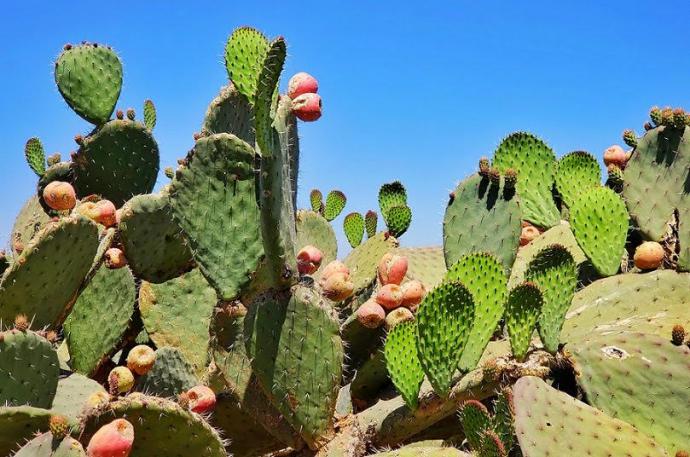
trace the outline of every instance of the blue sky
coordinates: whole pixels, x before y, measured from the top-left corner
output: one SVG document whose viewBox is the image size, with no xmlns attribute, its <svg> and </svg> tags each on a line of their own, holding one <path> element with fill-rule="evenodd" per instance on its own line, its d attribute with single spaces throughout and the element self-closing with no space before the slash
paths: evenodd
<svg viewBox="0 0 690 457">
<path fill-rule="evenodd" d="M 302 155 L 299 200 L 306 207 L 310 188 L 341 189 L 349 196 L 346 212 L 374 209 L 379 185 L 398 178 L 406 185 L 414 216 L 411 230 L 400 239 L 404 245 L 441 244 L 441 223 L 448 191 L 473 170 L 480 156 L 490 154 L 503 137 L 514 130 L 528 130 L 547 140 L 559 156 L 578 148 L 600 156 L 608 145 L 621 142 L 620 134 L 625 127 L 641 131 L 648 110 L 653 104 L 690 107 L 690 1 L 670 0 L 660 3 L 636 1 L 490 1 L 264 2 L 149 1 L 104 3 L 89 1 L 53 2 L 21 0 L 4 2 L 0 26 L 0 181 L 5 190 L 0 202 L 0 245 L 5 245 L 15 215 L 34 189 L 36 179 L 22 159 L 25 139 L 39 135 L 49 153 L 60 151 L 65 158 L 74 148 L 73 135 L 90 131 L 87 123 L 71 112 L 53 86 L 52 63 L 64 43 L 85 40 L 110 44 L 124 60 L 124 86 L 118 107 L 141 109 L 143 99 L 152 98 L 158 107 L 158 123 L 155 132 L 162 154 L 161 168 L 173 164 L 193 145 L 192 134 L 199 129 L 207 104 L 228 80 L 221 58 L 227 36 L 236 26 L 253 25 L 271 36 L 284 35 L 290 47 L 285 79 L 297 71 L 307 71 L 319 78 L 325 113 L 319 122 L 301 125 Z M 342 242 L 342 216 L 334 222 Z"/>
</svg>

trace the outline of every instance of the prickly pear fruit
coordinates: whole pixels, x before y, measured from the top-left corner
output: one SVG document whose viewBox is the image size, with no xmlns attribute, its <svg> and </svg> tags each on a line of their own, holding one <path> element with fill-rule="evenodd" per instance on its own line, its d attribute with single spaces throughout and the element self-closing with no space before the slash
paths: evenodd
<svg viewBox="0 0 690 457">
<path fill-rule="evenodd" d="M 334 260 L 326 265 L 321 275 L 321 281 L 325 282 L 332 274 L 339 273 L 345 274 L 349 279 L 350 272 L 348 267 L 344 263 L 337 260 Z"/>
<path fill-rule="evenodd" d="M 88 457 L 128 457 L 131 451 L 134 439 L 134 428 L 132 424 L 124 419 L 116 419 L 102 427 L 95 433 L 89 442 L 87 448 L 87 453 Z"/>
<path fill-rule="evenodd" d="M 111 201 L 107 200 L 100 200 L 94 205 L 97 211 L 97 215 L 95 221 L 107 227 L 113 226 L 117 224 L 116 207 Z"/>
<path fill-rule="evenodd" d="M 187 406 L 193 412 L 201 414 L 210 412 L 215 408 L 216 402 L 216 396 L 212 389 L 203 385 L 197 385 L 180 395 L 181 403 Z"/>
<path fill-rule="evenodd" d="M 292 113 L 298 118 L 303 121 L 310 122 L 318 120 L 321 116 L 322 112 L 322 105 L 320 96 L 318 94 L 310 93 L 306 93 L 296 97 L 293 101 Z"/>
<path fill-rule="evenodd" d="M 110 399 L 109 395 L 106 392 L 100 391 L 95 392 L 88 397 L 84 405 L 88 408 L 97 408 L 104 404 L 108 403 Z"/>
<path fill-rule="evenodd" d="M 403 295 L 401 305 L 408 308 L 413 308 L 420 304 L 426 293 L 426 288 L 421 282 L 416 280 L 412 280 L 405 283 L 401 286 Z"/>
<path fill-rule="evenodd" d="M 308 275 L 312 274 L 318 270 L 323 259 L 323 254 L 319 249 L 311 245 L 307 245 L 300 250 L 297 255 L 297 262 L 298 270 L 301 275 Z"/>
<path fill-rule="evenodd" d="M 318 81 L 312 76 L 305 72 L 299 72 L 290 78 L 288 85 L 288 89 L 287 94 L 289 98 L 294 99 L 302 94 L 311 93 L 318 93 Z"/>
<path fill-rule="evenodd" d="M 104 253 L 106 267 L 112 269 L 116 269 L 121 268 L 127 265 L 127 260 L 122 250 L 118 248 L 110 248 Z"/>
<path fill-rule="evenodd" d="M 661 265 L 665 255 L 664 249 L 659 243 L 651 241 L 643 243 L 636 248 L 634 255 L 634 263 L 636 267 L 642 270 L 651 270 L 659 268 Z"/>
<path fill-rule="evenodd" d="M 45 203 L 51 208 L 58 211 L 70 210 L 76 206 L 76 193 L 73 186 L 67 182 L 57 181 L 53 181 L 44 188 L 42 196 Z"/>
<path fill-rule="evenodd" d="M 522 228 L 519 243 L 521 247 L 526 245 L 535 239 L 541 234 L 539 230 L 533 226 L 529 225 Z"/>
<path fill-rule="evenodd" d="M 397 308 L 401 305 L 403 298 L 403 292 L 401 287 L 396 284 L 386 284 L 379 289 L 374 300 L 389 311 Z"/>
<path fill-rule="evenodd" d="M 49 428 L 52 435 L 55 439 L 60 440 L 67 436 L 69 432 L 69 424 L 68 420 L 65 416 L 59 415 L 52 415 L 49 420 Z"/>
<path fill-rule="evenodd" d="M 332 274 L 323 282 L 322 289 L 324 296 L 336 302 L 342 301 L 350 297 L 354 290 L 354 284 L 349 279 L 349 275 L 341 272 L 337 272 Z"/>
<path fill-rule="evenodd" d="M 30 325 L 30 322 L 28 318 L 25 314 L 20 314 L 15 317 L 13 325 L 14 329 L 15 329 L 21 332 L 25 332 L 29 329 Z"/>
<path fill-rule="evenodd" d="M 408 262 L 407 257 L 395 255 L 387 252 L 381 259 L 379 263 L 377 272 L 379 281 L 382 285 L 393 284 L 401 285 L 408 268 Z"/>
<path fill-rule="evenodd" d="M 122 366 L 118 366 L 111 370 L 108 376 L 109 391 L 111 395 L 116 395 L 126 393 L 131 390 L 134 385 L 134 377 L 129 368 Z"/>
<path fill-rule="evenodd" d="M 370 299 L 360 306 L 356 311 L 358 320 L 362 326 L 369 328 L 377 328 L 382 325 L 386 316 L 385 311 L 382 306 L 377 303 L 374 300 Z"/>
<path fill-rule="evenodd" d="M 671 340 L 674 345 L 678 346 L 682 345 L 684 341 L 686 336 L 686 332 L 683 326 L 679 324 L 675 324 L 672 329 L 672 338 Z"/>
<path fill-rule="evenodd" d="M 604 151 L 604 155 L 603 159 L 606 166 L 613 164 L 620 168 L 624 168 L 627 161 L 628 157 L 626 153 L 621 146 L 617 145 L 612 145 Z"/>
<path fill-rule="evenodd" d="M 385 324 L 386 330 L 390 331 L 394 327 L 400 323 L 403 322 L 414 319 L 413 313 L 407 308 L 403 307 L 399 307 L 388 314 L 385 319 Z"/>
<path fill-rule="evenodd" d="M 143 375 L 149 372 L 155 363 L 156 357 L 155 351 L 151 347 L 144 345 L 138 345 L 133 348 L 130 351 L 127 358 L 127 367 L 133 372 L 139 375 Z"/>
</svg>

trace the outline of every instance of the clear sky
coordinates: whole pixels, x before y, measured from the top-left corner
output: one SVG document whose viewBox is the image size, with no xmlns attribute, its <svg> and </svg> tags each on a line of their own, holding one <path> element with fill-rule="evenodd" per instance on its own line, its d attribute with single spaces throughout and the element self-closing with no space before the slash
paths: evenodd
<svg viewBox="0 0 690 457">
<path fill-rule="evenodd" d="M 0 22 L 0 180 L 4 190 L 0 203 L 0 246 L 6 243 L 15 214 L 34 190 L 36 179 L 23 160 L 23 145 L 28 137 L 40 136 L 48 153 L 59 151 L 66 157 L 75 147 L 72 137 L 91 128 L 66 106 L 53 84 L 52 66 L 64 43 L 86 40 L 110 44 L 124 61 L 124 86 L 118 107 L 140 109 L 145 98 L 152 98 L 158 107 L 158 124 L 154 132 L 162 153 L 161 169 L 174 164 L 193 145 L 192 133 L 198 130 L 208 103 L 228 79 L 221 59 L 226 38 L 236 26 L 253 25 L 271 36 L 285 35 L 290 49 L 285 76 L 305 70 L 318 77 L 325 113 L 319 122 L 301 125 L 302 153 L 299 200 L 306 207 L 310 188 L 341 189 L 349 196 L 346 212 L 374 209 L 379 185 L 398 178 L 406 185 L 413 214 L 411 230 L 400 239 L 404 245 L 441 244 L 441 223 L 448 192 L 475 168 L 480 156 L 490 154 L 504 136 L 515 130 L 532 131 L 550 144 L 559 156 L 578 148 L 600 156 L 608 145 L 619 142 L 623 128 L 641 129 L 652 104 L 690 107 L 690 3 L 686 0 L 649 1 L 589 0 L 567 1 L 377 1 L 189 2 L 153 0 L 126 2 L 4 0 Z M 334 222 L 342 244 L 342 216 Z"/>
</svg>

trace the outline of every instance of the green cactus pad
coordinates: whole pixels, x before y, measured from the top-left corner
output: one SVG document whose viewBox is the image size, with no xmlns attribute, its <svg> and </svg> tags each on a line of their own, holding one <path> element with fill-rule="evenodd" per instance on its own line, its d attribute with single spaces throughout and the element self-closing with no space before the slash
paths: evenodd
<svg viewBox="0 0 690 457">
<path fill-rule="evenodd" d="M 320 190 L 314 188 L 310 193 L 310 205 L 313 212 L 319 213 L 322 211 L 323 201 L 323 196 Z"/>
<path fill-rule="evenodd" d="M 254 144 L 255 140 L 254 128 L 253 109 L 252 105 L 249 100 L 240 93 L 233 84 L 231 84 L 222 88 L 219 95 L 211 101 L 207 109 L 203 125 L 203 129 L 212 134 L 219 133 L 231 133 L 249 144 Z"/>
<path fill-rule="evenodd" d="M 474 253 L 463 256 L 449 269 L 445 280 L 459 282 L 466 286 L 472 295 L 475 304 L 474 317 L 470 335 L 462 355 L 459 366 L 462 371 L 467 372 L 473 370 L 477 365 L 487 345 L 497 328 L 504 313 L 508 295 L 507 280 L 501 264 L 495 256 L 485 253 Z"/>
<path fill-rule="evenodd" d="M 86 457 L 86 453 L 80 443 L 72 437 L 68 436 L 61 440 L 57 441 L 49 431 L 37 436 L 27 443 L 23 445 L 21 449 L 13 457 Z"/>
<path fill-rule="evenodd" d="M 621 197 L 612 190 L 604 187 L 598 187 L 590 190 L 580 196 L 570 211 L 570 221 L 576 240 L 596 269 L 603 276 L 611 276 L 619 270 L 622 256 L 627 238 L 628 222 L 628 214 L 624 202 Z"/>
<path fill-rule="evenodd" d="M 355 296 L 370 286 L 376 278 L 376 270 L 379 262 L 383 255 L 397 247 L 397 242 L 394 238 L 382 233 L 380 233 L 375 236 L 351 251 L 345 259 L 344 262 L 350 271 L 350 279 L 354 285 Z"/>
<path fill-rule="evenodd" d="M 367 235 L 367 238 L 370 238 L 376 235 L 378 220 L 378 216 L 376 212 L 372 210 L 368 210 L 365 216 L 365 227 Z"/>
<path fill-rule="evenodd" d="M 144 124 L 146 128 L 152 131 L 155 127 L 157 120 L 157 115 L 155 106 L 152 100 L 148 99 L 144 103 Z"/>
<path fill-rule="evenodd" d="M 398 237 L 405 233 L 409 227 L 412 219 L 412 213 L 410 207 L 406 206 L 393 206 L 388 209 L 385 220 L 387 225 L 388 232 L 394 237 Z"/>
<path fill-rule="evenodd" d="M 498 168 L 502 174 L 508 169 L 516 170 L 518 176 L 516 188 L 521 204 L 524 219 L 542 228 L 549 228 L 559 223 L 560 218 L 558 210 L 553 200 L 552 191 L 556 169 L 556 157 L 552 150 L 541 140 L 532 134 L 524 132 L 517 132 L 510 135 L 503 140 L 494 153 L 493 166 Z"/>
<path fill-rule="evenodd" d="M 471 457 L 471 455 L 452 447 L 426 446 L 411 445 L 392 451 L 384 452 L 373 454 L 374 457 Z"/>
<path fill-rule="evenodd" d="M 511 388 L 507 387 L 500 391 L 494 402 L 494 408 L 493 429 L 497 434 L 507 450 L 512 449 L 515 443 L 514 416 L 513 396 Z"/>
<path fill-rule="evenodd" d="M 44 210 L 37 196 L 33 196 L 25 202 L 15 220 L 12 230 L 11 242 L 18 242 L 25 247 L 34 237 L 52 219 Z"/>
<path fill-rule="evenodd" d="M 45 154 L 43 146 L 39 138 L 34 137 L 27 140 L 24 151 L 26 160 L 29 166 L 36 175 L 40 177 L 44 174 L 46 167 Z"/>
<path fill-rule="evenodd" d="M 354 212 L 346 216 L 343 221 L 343 226 L 344 232 L 351 246 L 355 248 L 361 244 L 364 235 L 365 225 L 363 216 L 360 213 Z"/>
<path fill-rule="evenodd" d="M 622 420 L 616 419 L 551 387 L 538 377 L 521 377 L 514 386 L 514 399 L 516 418 L 516 431 L 522 454 L 529 457 L 556 455 L 588 456 L 595 457 L 625 456 L 634 457 L 667 456 L 666 452 L 653 440 Z"/>
<path fill-rule="evenodd" d="M 144 125 L 136 121 L 115 119 L 107 123 L 85 138 L 77 153 L 72 165 L 75 177 L 74 183 L 79 197 L 95 194 L 111 201 L 118 207 L 134 196 L 151 192 L 156 181 L 159 169 L 159 153 L 158 146 L 151 133 Z"/>
<path fill-rule="evenodd" d="M 36 433 L 47 431 L 51 413 L 49 410 L 27 406 L 22 406 L 18 407 L 0 407 L 0 455 L 6 456 L 11 455 L 12 450 L 17 450 L 20 446 L 33 437 Z"/>
<path fill-rule="evenodd" d="M 200 416 L 184 409 L 173 401 L 135 393 L 91 411 L 84 419 L 84 431 L 82 438 L 86 443 L 101 426 L 111 422 L 115 418 L 126 418 L 134 427 L 135 440 L 129 457 L 149 457 L 157 455 L 163 455 L 171 457 L 226 457 L 223 443 L 215 430 Z"/>
<path fill-rule="evenodd" d="M 384 351 L 378 350 L 379 346 L 357 369 L 350 385 L 350 400 L 370 402 L 376 401 L 381 390 L 392 378 L 387 367 L 388 366 Z M 414 392 L 414 398 L 410 399 L 403 394 L 403 398 L 411 409 L 416 408 L 417 396 L 419 389 Z M 418 361 L 414 340 L 412 340 L 411 350 Z M 403 385 L 398 390 L 405 388 L 408 385 Z M 423 371 L 421 371 L 422 380 L 424 375 Z M 409 375 L 404 372 L 403 377 Z M 415 339 L 416 337 L 416 328 L 415 331 Z"/>
<path fill-rule="evenodd" d="M 581 275 L 585 274 L 593 269 L 585 254 L 579 246 L 567 222 L 562 223 L 548 230 L 530 243 L 519 250 L 511 271 L 511 273 L 508 283 L 508 287 L 511 288 L 525 281 L 525 274 L 530 264 L 533 260 L 542 250 L 551 245 L 557 244 L 566 248 L 573 258 Z"/>
<path fill-rule="evenodd" d="M 57 354 L 49 342 L 42 337 L 31 331 L 21 332 L 17 330 L 8 330 L 0 333 L 0 377 L 3 381 L 0 390 L 0 404 L 8 406 L 20 406 L 25 405 L 43 408 L 50 408 L 58 385 L 59 365 Z"/>
<path fill-rule="evenodd" d="M 500 438 L 493 430 L 489 430 L 482 435 L 479 449 L 481 457 L 507 457 L 508 454 L 505 447 Z"/>
<path fill-rule="evenodd" d="M 573 206 L 581 194 L 592 188 L 600 186 L 601 182 L 601 171 L 597 159 L 589 153 L 582 151 L 577 151 L 567 154 L 559 160 L 555 177 L 555 182 L 556 188 L 564 203 L 570 208 Z"/>
<path fill-rule="evenodd" d="M 486 407 L 478 401 L 471 400 L 464 403 L 460 410 L 460 418 L 465 436 L 472 449 L 477 450 L 481 449 L 483 435 L 492 428 L 492 420 Z"/>
<path fill-rule="evenodd" d="M 315 290 L 299 285 L 293 287 L 289 293 L 270 293 L 259 297 L 250 307 L 245 323 L 245 335 L 248 355 L 252 362 L 252 366 L 264 389 L 270 393 L 273 402 L 292 426 L 310 446 L 314 446 L 332 426 L 332 419 L 340 383 L 344 356 L 337 318 L 331 309 Z"/>
<path fill-rule="evenodd" d="M 151 339 L 157 347 L 170 346 L 177 348 L 198 375 L 204 371 L 208 361 L 209 335 L 209 327 L 214 307 L 217 301 L 215 290 L 210 286 L 199 270 L 195 269 L 179 277 L 160 284 L 142 283 L 139 292 L 139 308 L 144 326 Z"/>
<path fill-rule="evenodd" d="M 610 165 L 607 169 L 608 175 L 605 185 L 618 193 L 622 193 L 624 186 L 624 176 L 623 172 L 619 167 L 614 165 Z M 628 206 L 629 211 L 631 206 Z"/>
<path fill-rule="evenodd" d="M 411 409 L 416 409 L 418 402 L 418 395 L 424 377 L 424 373 L 416 350 L 417 326 L 413 320 L 397 324 L 386 337 L 385 348 L 385 359 L 388 372 L 396 388 Z"/>
<path fill-rule="evenodd" d="M 320 269 L 317 272 L 330 262 L 337 259 L 337 241 L 335 233 L 330 223 L 322 216 L 319 213 L 307 210 L 298 210 L 296 214 L 296 247 L 298 251 L 305 246 L 310 245 L 314 246 L 322 252 L 323 258 Z"/>
<path fill-rule="evenodd" d="M 170 198 L 174 216 L 184 231 L 201 270 L 223 300 L 232 300 L 250 280 L 250 275 L 257 267 L 262 251 L 261 238 L 259 234 L 259 211 L 256 199 L 254 168 L 254 150 L 241 140 L 231 134 L 216 134 L 198 140 L 193 150 L 188 157 L 188 165 L 179 169 L 170 189 Z"/>
<path fill-rule="evenodd" d="M 67 417 L 69 421 L 76 424 L 87 400 L 92 395 L 100 392 L 106 394 L 106 390 L 97 382 L 85 376 L 76 373 L 72 373 L 67 376 L 62 378 L 58 381 L 56 394 L 53 400 L 51 412 Z"/>
<path fill-rule="evenodd" d="M 571 304 L 577 283 L 577 267 L 575 261 L 570 253 L 563 245 L 551 245 L 541 250 L 530 263 L 524 279 L 537 285 L 542 292 L 543 302 L 538 322 L 538 329 L 542 343 L 547 351 L 554 353 L 558 350 L 561 330 L 567 312 Z"/>
<path fill-rule="evenodd" d="M 445 282 L 428 293 L 424 299 L 417 313 L 417 347 L 421 364 L 435 391 L 441 396 L 447 395 L 451 385 L 452 377 L 458 365 L 464 349 L 470 336 L 475 314 L 475 305 L 470 292 L 465 286 L 458 282 Z"/>
<path fill-rule="evenodd" d="M 46 213 L 53 214 L 58 214 L 43 201 L 43 192 L 46 186 L 52 182 L 57 181 L 61 181 L 74 184 L 74 172 L 72 168 L 72 164 L 69 162 L 59 162 L 48 167 L 37 183 L 37 195 L 41 205 Z"/>
<path fill-rule="evenodd" d="M 333 190 L 327 194 L 326 199 L 324 210 L 323 214 L 327 221 L 331 221 L 335 219 L 343 210 L 345 208 L 347 199 L 344 193 L 338 190 Z"/>
<path fill-rule="evenodd" d="M 264 59 L 269 48 L 269 43 L 265 36 L 260 32 L 255 29 L 248 27 L 242 27 L 233 31 L 226 44 L 225 51 L 225 65 L 230 79 L 238 89 L 240 93 L 253 103 L 257 90 L 257 86 Z"/>
<path fill-rule="evenodd" d="M 687 293 L 690 288 L 690 274 L 678 273 L 671 270 L 658 270 L 644 274 L 631 274 L 619 275 L 594 282 L 575 294 L 562 331 L 562 340 L 566 342 L 583 339 L 594 333 L 634 331 L 654 334 L 669 339 L 673 326 L 680 322 L 687 322 L 687 311 L 690 306 L 690 298 Z"/>
<path fill-rule="evenodd" d="M 396 254 L 407 257 L 408 261 L 408 265 L 407 278 L 411 280 L 417 280 L 423 283 L 428 290 L 438 285 L 443 279 L 447 272 L 442 247 L 437 247 L 400 248 L 395 251 Z"/>
<path fill-rule="evenodd" d="M 504 186 L 491 183 L 489 179 L 478 175 L 473 175 L 460 183 L 455 191 L 455 195 L 446 209 L 443 226 L 444 252 L 446 264 L 449 268 L 464 255 L 476 252 L 490 252 L 496 255 L 503 265 L 505 272 L 509 270 L 515 258 L 519 243 L 522 216 L 516 195 Z"/>
<path fill-rule="evenodd" d="M 122 84 L 122 65 L 116 53 L 108 46 L 87 43 L 65 49 L 58 58 L 55 64 L 55 81 L 60 92 L 67 103 L 79 116 L 92 123 L 98 125 L 102 124 L 109 120 L 119 97 Z"/>
<path fill-rule="evenodd" d="M 138 278 L 151 282 L 160 283 L 179 276 L 192 268 L 194 264 L 191 251 L 178 224 L 173 220 L 169 197 L 165 191 L 157 194 L 136 195 L 122 207 L 121 218 L 118 226 L 121 239 L 130 267 Z"/>
<path fill-rule="evenodd" d="M 679 214 L 678 236 L 680 248 L 679 259 L 679 267 L 683 270 L 690 270 L 690 220 L 686 220 L 690 212 L 690 193 L 687 177 L 690 166 L 690 128 L 678 129 L 668 126 L 661 126 L 648 131 L 640 140 L 625 168 L 623 195 L 632 218 L 646 239 L 658 241 L 666 234 L 667 223 L 676 209 Z"/>
<path fill-rule="evenodd" d="M 50 223 L 35 236 L 4 274 L 0 286 L 0 320 L 10 322 L 20 313 L 28 316 L 36 329 L 47 326 L 56 327 L 62 323 L 71 309 L 80 286 L 89 270 L 98 246 L 97 226 L 87 218 L 77 217 L 62 218 L 58 223 Z"/>
<path fill-rule="evenodd" d="M 407 206 L 407 195 L 406 190 L 402 183 L 398 181 L 394 181 L 394 182 L 383 184 L 379 190 L 378 199 L 380 210 L 384 219 L 388 224 L 387 214 L 389 209 L 395 206 Z"/>
<path fill-rule="evenodd" d="M 186 361 L 182 353 L 176 348 L 168 346 L 160 347 L 156 350 L 156 359 L 152 368 L 149 372 L 137 379 L 136 390 L 150 395 L 154 395 L 160 397 L 174 397 L 198 384 L 198 380 L 194 374 L 193 369 Z"/>
<path fill-rule="evenodd" d="M 669 345 L 668 339 L 654 335 L 638 333 L 599 334 L 591 340 L 575 341 L 567 348 L 572 352 L 579 381 L 591 404 L 614 417 L 624 420 L 654 439 L 672 454 L 679 450 L 690 449 L 690 431 L 684 424 L 690 423 L 690 392 L 687 388 L 690 383 L 688 364 L 690 360 L 690 347 Z"/>
<path fill-rule="evenodd" d="M 543 306 L 542 292 L 535 284 L 527 282 L 517 286 L 510 291 L 506 308 L 505 318 L 511 346 L 512 353 L 516 359 L 521 360 L 525 358 Z"/>
<path fill-rule="evenodd" d="M 82 291 L 65 323 L 65 335 L 70 351 L 70 363 L 74 370 L 85 375 L 91 375 L 111 356 L 118 350 L 122 335 L 128 327 L 133 314 L 136 297 L 135 281 L 130 271 L 126 268 L 110 269 L 102 265 L 87 287 Z"/>
</svg>

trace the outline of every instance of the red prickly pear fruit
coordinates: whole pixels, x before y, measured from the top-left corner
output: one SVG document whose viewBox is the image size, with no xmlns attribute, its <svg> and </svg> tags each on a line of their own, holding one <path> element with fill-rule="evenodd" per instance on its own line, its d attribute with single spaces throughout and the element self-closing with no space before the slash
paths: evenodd
<svg viewBox="0 0 690 457">
<path fill-rule="evenodd" d="M 628 159 L 628 156 L 621 146 L 617 145 L 612 145 L 604 151 L 604 155 L 603 159 L 606 166 L 613 164 L 623 169 Z"/>
<path fill-rule="evenodd" d="M 76 206 L 76 194 L 73 186 L 67 182 L 57 181 L 53 181 L 45 187 L 42 194 L 44 202 L 51 208 L 58 211 L 70 210 Z"/>
<path fill-rule="evenodd" d="M 359 307 L 356 312 L 359 323 L 366 328 L 372 328 L 372 329 L 380 327 L 384 321 L 386 316 L 385 311 L 381 305 L 370 299 Z"/>
<path fill-rule="evenodd" d="M 97 215 L 94 220 L 99 223 L 107 227 L 111 227 L 117 224 L 117 211 L 115 205 L 111 201 L 107 200 L 99 200 L 95 205 L 95 210 L 97 211 Z"/>
<path fill-rule="evenodd" d="M 338 302 L 343 301 L 350 297 L 354 290 L 354 284 L 349 279 L 349 275 L 341 272 L 334 272 L 324 282 L 322 286 L 323 295 L 333 301 Z"/>
<path fill-rule="evenodd" d="M 323 259 L 323 254 L 319 249 L 311 245 L 307 245 L 300 250 L 297 255 L 297 262 L 298 270 L 301 275 L 308 275 L 312 274 L 318 270 Z"/>
<path fill-rule="evenodd" d="M 393 284 L 400 285 L 402 282 L 407 272 L 408 266 L 408 262 L 407 257 L 395 255 L 387 252 L 380 260 L 377 271 L 379 280 L 382 285 Z"/>
<path fill-rule="evenodd" d="M 130 370 L 138 375 L 144 375 L 150 371 L 154 364 L 156 359 L 156 353 L 151 347 L 144 345 L 138 345 L 133 348 L 130 351 L 127 358 L 127 366 Z"/>
<path fill-rule="evenodd" d="M 401 286 L 403 295 L 402 306 L 409 308 L 415 307 L 420 304 L 426 294 L 426 288 L 421 282 L 416 280 L 412 280 L 405 283 Z"/>
<path fill-rule="evenodd" d="M 183 401 L 191 411 L 201 414 L 211 412 L 215 408 L 216 402 L 216 396 L 212 389 L 206 386 L 200 385 L 196 385 L 183 394 Z"/>
<path fill-rule="evenodd" d="M 375 298 L 376 302 L 382 306 L 385 309 L 389 311 L 397 308 L 401 305 L 403 298 L 403 292 L 401 287 L 396 284 L 386 284 L 378 290 Z"/>
<path fill-rule="evenodd" d="M 127 265 L 127 260 L 122 250 L 118 248 L 110 248 L 104 253 L 106 267 L 112 269 L 116 269 L 121 268 Z"/>
<path fill-rule="evenodd" d="M 306 122 L 310 122 L 318 120 L 322 114 L 322 105 L 321 98 L 318 94 L 310 93 L 306 93 L 294 98 L 292 105 L 292 113 L 299 119 Z"/>
<path fill-rule="evenodd" d="M 118 366 L 111 370 L 108 376 L 108 381 L 109 391 L 111 395 L 117 395 L 122 393 L 126 393 L 132 389 L 134 385 L 134 377 L 129 368 L 122 366 Z"/>
<path fill-rule="evenodd" d="M 529 225 L 522 228 L 519 243 L 521 247 L 526 245 L 535 239 L 541 234 L 539 230 L 533 226 Z"/>
<path fill-rule="evenodd" d="M 636 267 L 642 270 L 651 270 L 659 268 L 661 265 L 665 256 L 664 250 L 661 244 L 653 241 L 649 241 L 643 243 L 636 248 L 634 255 L 634 263 Z"/>
<path fill-rule="evenodd" d="M 116 419 L 102 427 L 95 433 L 89 442 L 87 448 L 87 457 L 128 457 L 131 451 L 134 439 L 134 427 L 130 422 L 124 419 Z"/>
<path fill-rule="evenodd" d="M 308 93 L 312 93 L 314 94 L 318 92 L 318 81 L 311 75 L 305 72 L 299 72 L 290 78 L 288 85 L 288 90 L 287 94 L 289 98 L 294 99 L 299 96 Z"/>
<path fill-rule="evenodd" d="M 403 322 L 414 319 L 413 313 L 409 309 L 404 307 L 400 307 L 392 311 L 386 316 L 385 320 L 385 324 L 386 330 L 390 331 L 394 327 L 400 323 Z"/>
<path fill-rule="evenodd" d="M 343 273 L 348 279 L 350 274 L 349 268 L 342 262 L 337 260 L 334 260 L 326 265 L 323 270 L 321 274 L 321 280 L 324 284 L 332 274 L 339 273 Z"/>
</svg>

